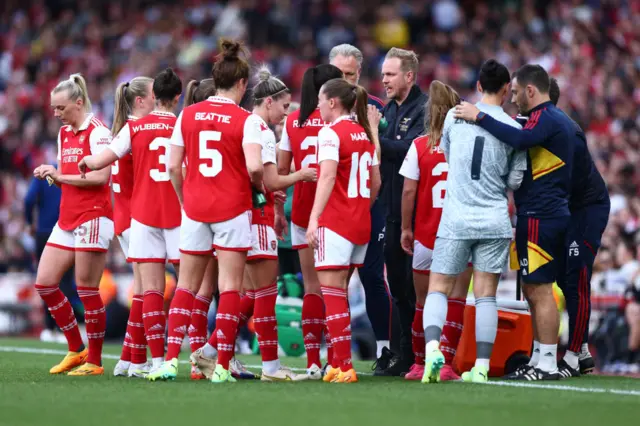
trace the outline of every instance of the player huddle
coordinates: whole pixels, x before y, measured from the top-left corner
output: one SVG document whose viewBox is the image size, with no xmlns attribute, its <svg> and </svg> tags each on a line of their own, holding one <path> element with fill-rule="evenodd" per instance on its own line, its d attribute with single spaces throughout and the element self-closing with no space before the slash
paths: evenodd
<svg viewBox="0 0 640 426">
<path fill-rule="evenodd" d="M 63 124 L 58 137 L 58 168 L 42 165 L 33 174 L 62 187 L 60 217 L 40 261 L 35 286 L 69 343 L 69 354 L 49 372 L 81 376 L 103 374 L 101 355 L 107 318 L 98 290 L 109 244 L 115 233 L 134 271 L 134 293 L 122 354 L 113 374 L 155 380 L 174 379 L 178 373 L 178 359 L 184 336 L 190 337 L 191 379 L 206 378 L 217 384 L 252 375 L 234 357 L 237 330 L 253 315 L 262 361 L 262 381 L 322 380 L 341 384 L 359 381 L 351 361 L 351 332 L 347 288 L 353 269 L 363 265 L 371 232 L 370 210 L 381 187 L 379 125 L 381 114 L 368 103 L 367 91 L 345 80 L 341 70 L 330 64 L 309 68 L 303 78 L 301 108 L 287 117 L 292 95 L 286 85 L 262 67 L 252 91 L 254 111 L 240 108 L 251 74 L 241 43 L 223 39 L 209 79 L 188 83 L 180 116 L 174 114 L 182 93 L 182 82 L 170 68 L 153 78 L 137 77 L 117 87 L 113 129 L 109 129 L 93 115 L 84 79 L 78 74 L 58 84 L 51 94 L 51 105 Z M 474 111 L 456 110 L 458 121 L 452 117 L 460 99 L 453 89 L 437 81 L 430 86 L 428 134 L 415 140 L 399 173 L 406 177 L 402 206 L 402 249 L 412 254 L 417 304 L 413 327 L 415 363 L 405 378 L 430 382 L 457 378 L 451 367 L 452 355 L 438 345 L 442 334 L 455 343 L 460 337 L 462 312 L 473 266 L 477 311 L 478 362 L 464 380 L 485 381 L 497 325 L 495 293 L 499 276 L 506 261 L 510 237 L 506 189 L 539 184 L 527 172 L 526 155 L 506 146 L 499 130 L 487 129 L 486 143 L 456 139 L 452 130 L 464 125 L 476 130 Z M 277 295 L 277 239 L 282 237 L 284 217 L 282 190 L 294 185 L 291 232 L 292 246 L 299 251 L 305 289 L 302 328 L 307 359 L 307 372 L 298 375 L 279 363 L 275 307 Z M 63 273 L 75 264 L 79 296 L 84 304 L 88 345 L 85 349 L 71 306 L 57 286 Z M 486 100 L 499 108 L 511 82 L 507 71 L 506 82 L 491 75 L 485 84 Z M 172 263 L 179 281 L 166 319 L 164 310 L 165 264 Z M 469 221 L 455 201 L 487 199 L 488 209 L 478 204 L 468 211 L 487 213 L 476 217 L 474 232 L 465 229 Z M 220 293 L 215 329 L 207 340 L 207 314 L 214 292 Z M 516 377 L 530 380 L 548 378 L 533 367 L 521 370 Z M 324 370 L 319 356 L 323 334 L 328 348 L 328 365 Z M 270 128 L 287 119 L 276 151 L 276 137 Z M 447 177 L 461 175 L 453 179 L 460 196 L 446 192 Z M 447 297 L 460 303 L 459 309 L 447 311 Z M 534 309 L 537 294 L 524 291 Z M 554 182 L 548 184 L 552 189 L 571 186 Z M 521 262 L 528 256 L 518 246 Z M 527 126 L 540 117 L 533 112 Z M 115 202 L 111 207 L 110 179 Z M 441 224 L 442 208 L 449 212 Z"/>
</svg>

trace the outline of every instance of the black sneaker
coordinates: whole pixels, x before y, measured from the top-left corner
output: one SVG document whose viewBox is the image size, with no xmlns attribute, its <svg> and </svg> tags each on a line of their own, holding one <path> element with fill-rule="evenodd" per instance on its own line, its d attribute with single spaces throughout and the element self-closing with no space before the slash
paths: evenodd
<svg viewBox="0 0 640 426">
<path fill-rule="evenodd" d="M 381 356 L 374 362 L 371 369 L 374 371 L 373 376 L 385 376 L 384 372 L 388 367 L 390 362 L 394 356 L 393 352 L 386 347 L 385 346 L 382 350 Z"/>
<path fill-rule="evenodd" d="M 595 369 L 595 363 L 593 358 L 590 354 L 587 358 L 579 359 L 579 367 L 580 373 L 585 375 L 588 374 L 592 374 Z"/>
<path fill-rule="evenodd" d="M 531 366 L 527 364 L 522 364 L 515 370 L 513 372 L 502 377 L 502 379 L 507 380 L 514 380 L 518 377 L 527 373 L 531 371 L 529 370 L 534 370 L 534 367 Z"/>
<path fill-rule="evenodd" d="M 563 358 L 558 364 L 558 373 L 560 379 L 565 379 L 573 377 L 580 377 L 581 374 L 579 369 L 575 369 L 570 366 Z"/>
<path fill-rule="evenodd" d="M 392 359 L 389 362 L 388 366 L 381 375 L 385 376 L 402 377 L 407 373 L 408 373 L 410 369 L 412 364 L 409 362 L 407 362 L 397 355 L 394 355 Z"/>
<path fill-rule="evenodd" d="M 538 368 L 532 368 L 524 373 L 513 378 L 512 380 L 525 381 L 555 381 L 559 380 L 559 376 L 558 372 L 550 373 L 542 370 Z"/>
</svg>

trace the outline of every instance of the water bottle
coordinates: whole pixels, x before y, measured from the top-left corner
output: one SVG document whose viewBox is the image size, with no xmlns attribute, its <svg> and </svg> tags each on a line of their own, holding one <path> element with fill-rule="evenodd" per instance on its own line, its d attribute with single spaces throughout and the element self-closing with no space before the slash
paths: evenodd
<svg viewBox="0 0 640 426">
<path fill-rule="evenodd" d="M 384 132 L 387 128 L 388 127 L 388 123 L 384 116 L 382 117 L 379 123 L 379 124 L 378 128 L 379 132 Z"/>
<path fill-rule="evenodd" d="M 261 208 L 265 206 L 267 202 L 266 198 L 264 194 L 254 189 L 252 191 L 252 196 L 253 208 Z"/>
</svg>

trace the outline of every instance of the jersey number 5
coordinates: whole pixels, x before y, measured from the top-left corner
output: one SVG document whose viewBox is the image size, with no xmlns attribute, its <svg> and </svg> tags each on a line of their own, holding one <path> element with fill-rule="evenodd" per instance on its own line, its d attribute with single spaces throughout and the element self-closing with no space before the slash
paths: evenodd
<svg viewBox="0 0 640 426">
<path fill-rule="evenodd" d="M 348 198 L 355 198 L 359 195 L 363 198 L 370 198 L 370 189 L 368 186 L 368 182 L 370 178 L 370 168 L 372 164 L 372 157 L 370 153 L 366 152 L 359 156 L 359 153 L 353 152 L 351 159 L 352 159 L 350 173 L 348 189 Z"/>
<path fill-rule="evenodd" d="M 222 133 L 218 131 L 201 131 L 199 134 L 199 158 L 211 160 L 211 166 L 204 163 L 199 164 L 199 170 L 202 175 L 206 177 L 214 177 L 218 175 L 222 169 L 222 155 L 219 150 L 212 148 L 208 148 L 207 141 L 220 142 L 221 140 Z"/>
<path fill-rule="evenodd" d="M 432 188 L 432 204 L 433 208 L 443 208 L 446 191 L 446 180 L 439 180 Z M 432 170 L 432 176 L 440 176 L 448 172 L 448 164 L 445 162 L 441 162 L 436 165 Z"/>
</svg>

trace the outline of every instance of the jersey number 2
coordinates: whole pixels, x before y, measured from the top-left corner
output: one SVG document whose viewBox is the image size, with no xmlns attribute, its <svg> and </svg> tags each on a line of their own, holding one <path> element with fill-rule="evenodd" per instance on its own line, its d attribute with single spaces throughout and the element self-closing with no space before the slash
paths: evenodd
<svg viewBox="0 0 640 426">
<path fill-rule="evenodd" d="M 372 157 L 370 153 L 366 152 L 359 156 L 359 153 L 353 152 L 351 159 L 352 159 L 350 173 L 348 189 L 348 198 L 355 198 L 359 195 L 363 198 L 370 198 L 370 189 L 368 186 L 368 182 L 370 178 L 370 168 L 372 164 Z"/>
<path fill-rule="evenodd" d="M 446 180 L 439 180 L 432 188 L 432 208 L 443 208 L 445 195 L 446 191 Z M 431 172 L 432 176 L 440 176 L 444 173 L 448 173 L 448 164 L 445 162 L 441 162 L 434 167 Z"/>
</svg>

